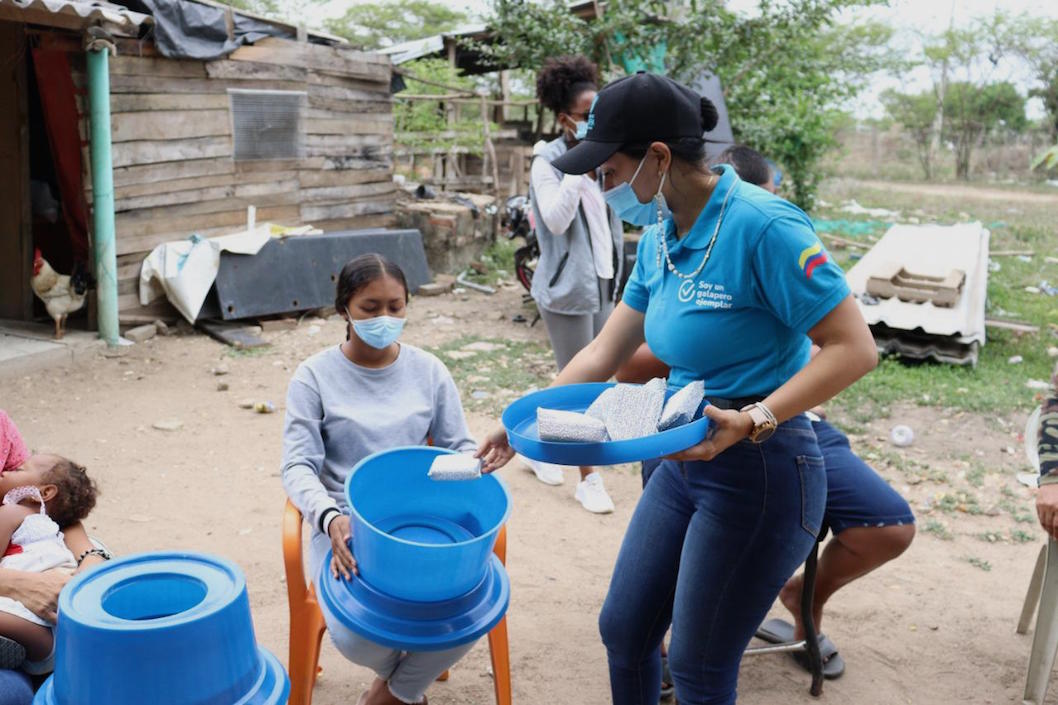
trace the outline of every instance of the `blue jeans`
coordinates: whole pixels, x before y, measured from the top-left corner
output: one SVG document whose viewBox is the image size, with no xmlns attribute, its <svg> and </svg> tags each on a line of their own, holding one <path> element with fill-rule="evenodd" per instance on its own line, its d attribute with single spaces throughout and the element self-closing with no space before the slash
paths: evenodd
<svg viewBox="0 0 1058 705">
<path fill-rule="evenodd" d="M 637 506 L 620 550 L 610 588 L 600 616 L 600 631 L 607 650 L 614 705 L 657 705 L 661 680 L 660 645 L 670 623 L 673 627 L 668 660 L 680 705 L 727 705 L 735 702 L 738 670 L 743 652 L 783 586 L 811 551 L 821 526 L 826 497 L 826 477 L 816 437 L 807 418 L 801 416 L 784 423 L 769 440 L 759 446 L 743 440 L 709 463 L 664 461 L 652 475 Z"/>
<path fill-rule="evenodd" d="M 34 696 L 29 677 L 20 671 L 0 670 L 0 705 L 30 705 Z"/>
</svg>

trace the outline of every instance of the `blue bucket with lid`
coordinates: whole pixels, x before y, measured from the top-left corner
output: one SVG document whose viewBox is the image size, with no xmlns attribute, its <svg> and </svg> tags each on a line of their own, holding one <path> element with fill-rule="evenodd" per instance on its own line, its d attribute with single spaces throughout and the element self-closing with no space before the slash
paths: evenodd
<svg viewBox="0 0 1058 705">
<path fill-rule="evenodd" d="M 143 705 L 284 705 L 289 697 L 289 679 L 276 658 L 256 644 L 244 574 L 234 563 L 204 554 L 173 553 L 142 554 L 111 561 L 75 577 L 60 593 L 56 640 L 55 671 L 34 698 L 34 705 Z"/>
<path fill-rule="evenodd" d="M 509 495 L 501 480 L 491 475 L 467 481 L 436 481 L 427 476 L 429 469 L 436 456 L 454 452 L 443 448 L 413 446 L 387 450 L 365 458 L 354 469 L 345 483 L 352 533 L 352 547 L 361 579 L 377 592 L 396 599 L 413 602 L 438 602 L 456 599 L 474 590 L 488 576 L 493 548 L 499 531 L 508 518 L 510 507 Z"/>
</svg>

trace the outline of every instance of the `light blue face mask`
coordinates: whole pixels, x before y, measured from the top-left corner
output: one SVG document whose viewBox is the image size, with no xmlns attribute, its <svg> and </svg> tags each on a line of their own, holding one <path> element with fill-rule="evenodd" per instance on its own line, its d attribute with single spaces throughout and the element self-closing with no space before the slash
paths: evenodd
<svg viewBox="0 0 1058 705">
<path fill-rule="evenodd" d="M 350 320 L 355 333 L 365 344 L 377 349 L 384 349 L 396 341 L 402 333 L 406 319 L 388 316 L 379 316 L 367 319 L 355 320 L 350 315 Z"/>
<path fill-rule="evenodd" d="M 641 203 L 632 188 L 631 183 L 635 181 L 645 162 L 645 154 L 638 167 L 630 180 L 604 192 L 604 199 L 622 220 L 630 224 L 643 227 L 651 225 L 667 218 L 671 215 L 661 191 L 667 174 L 663 174 L 655 197 L 646 203 Z"/>
<path fill-rule="evenodd" d="M 588 129 L 588 121 L 575 121 L 575 140 L 581 141 L 585 139 L 587 135 Z"/>
</svg>

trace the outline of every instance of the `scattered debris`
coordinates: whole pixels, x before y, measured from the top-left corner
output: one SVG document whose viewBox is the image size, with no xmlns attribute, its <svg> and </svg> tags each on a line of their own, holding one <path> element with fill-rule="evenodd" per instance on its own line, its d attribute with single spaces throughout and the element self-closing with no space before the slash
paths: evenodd
<svg viewBox="0 0 1058 705">
<path fill-rule="evenodd" d="M 227 391 L 229 390 L 229 384 L 225 382 L 218 382 L 217 387 L 216 385 L 216 390 L 220 392 Z"/>
<path fill-rule="evenodd" d="M 1053 358 L 1058 356 L 1058 347 L 1051 346 L 1047 350 L 1048 356 Z"/>
<path fill-rule="evenodd" d="M 270 401 L 254 402 L 253 408 L 256 413 L 261 414 L 270 414 L 275 412 L 276 408 L 274 404 Z"/>
<path fill-rule="evenodd" d="M 467 280 L 466 278 L 470 270 L 465 270 L 457 277 L 456 281 L 463 287 L 469 288 L 479 292 L 491 295 L 496 293 L 496 290 L 492 287 L 475 283 Z M 459 289 L 454 289 L 452 293 L 461 293 Z"/>
<path fill-rule="evenodd" d="M 1051 285 L 1047 280 L 1040 282 L 1039 288 L 1041 292 L 1049 296 L 1058 296 L 1058 287 Z"/>
<path fill-rule="evenodd" d="M 473 261 L 469 263 L 469 267 L 473 270 L 479 274 L 483 275 L 487 274 L 488 270 L 487 266 L 483 263 L 479 261 Z"/>
<path fill-rule="evenodd" d="M 135 343 L 142 343 L 154 337 L 157 333 L 157 327 L 152 323 L 133 328 L 127 331 L 124 335 L 125 338 Z"/>
<path fill-rule="evenodd" d="M 985 322 L 986 327 L 1008 330 L 1017 333 L 1039 333 L 1039 326 L 1027 322 L 995 318 L 987 318 Z"/>
<path fill-rule="evenodd" d="M 219 365 L 211 369 L 211 373 L 215 376 L 223 376 L 229 374 L 229 368 L 225 365 Z"/>
<path fill-rule="evenodd" d="M 1046 391 L 1050 389 L 1050 383 L 1046 381 L 1030 379 L 1026 383 L 1026 387 L 1033 390 Z"/>
<path fill-rule="evenodd" d="M 237 402 L 238 406 L 243 409 L 252 409 L 256 402 L 252 399 L 244 399 Z"/>
<path fill-rule="evenodd" d="M 262 330 L 259 326 L 251 326 L 214 320 L 201 320 L 196 322 L 196 326 L 218 341 L 238 349 L 248 349 L 269 346 L 268 342 L 259 337 Z"/>
<path fill-rule="evenodd" d="M 183 422 L 177 419 L 158 420 L 152 424 L 152 427 L 157 430 L 166 431 L 175 431 L 181 429 L 183 426 Z"/>
<path fill-rule="evenodd" d="M 855 215 L 863 215 L 881 219 L 894 220 L 901 218 L 901 212 L 883 208 L 868 208 L 860 205 L 855 199 L 846 202 L 837 210 Z"/>
<path fill-rule="evenodd" d="M 893 445 L 897 447 L 909 447 L 914 442 L 914 432 L 909 426 L 903 425 L 896 425 L 891 429 L 890 436 L 890 440 Z"/>
<path fill-rule="evenodd" d="M 430 297 L 442 295 L 448 293 L 452 290 L 454 283 L 443 284 L 434 282 L 436 283 L 428 283 L 420 286 L 417 292 L 417 295 Z"/>
<path fill-rule="evenodd" d="M 167 336 L 172 334 L 173 331 L 166 322 L 160 319 L 158 319 L 153 322 L 159 336 Z"/>
<path fill-rule="evenodd" d="M 1027 286 L 1023 288 L 1025 292 L 1033 294 L 1041 294 L 1041 289 L 1037 287 L 1033 286 Z"/>
<path fill-rule="evenodd" d="M 1001 271 L 1002 268 L 1000 263 L 993 260 L 989 258 L 988 265 L 988 269 L 990 273 L 995 273 Z"/>
<path fill-rule="evenodd" d="M 1018 255 L 1017 258 L 1021 261 L 1027 263 L 1031 263 L 1032 261 L 1032 257 L 1028 255 Z"/>
</svg>

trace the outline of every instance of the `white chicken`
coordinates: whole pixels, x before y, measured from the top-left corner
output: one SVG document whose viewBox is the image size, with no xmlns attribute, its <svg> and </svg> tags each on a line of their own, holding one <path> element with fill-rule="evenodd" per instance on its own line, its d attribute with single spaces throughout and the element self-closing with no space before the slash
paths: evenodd
<svg viewBox="0 0 1058 705">
<path fill-rule="evenodd" d="M 83 264 L 77 262 L 71 275 L 58 274 L 42 256 L 39 249 L 35 249 L 31 286 L 36 296 L 43 301 L 48 312 L 55 322 L 55 339 L 63 338 L 66 319 L 69 314 L 81 309 L 84 305 L 89 282 L 89 275 Z"/>
</svg>

